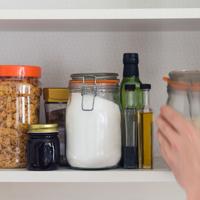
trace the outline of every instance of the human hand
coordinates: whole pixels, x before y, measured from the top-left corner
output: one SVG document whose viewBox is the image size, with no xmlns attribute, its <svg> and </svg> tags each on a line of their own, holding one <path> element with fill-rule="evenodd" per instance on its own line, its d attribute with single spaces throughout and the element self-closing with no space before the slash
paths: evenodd
<svg viewBox="0 0 200 200">
<path fill-rule="evenodd" d="M 157 134 L 160 146 L 160 150 L 163 157 L 175 176 L 179 184 L 185 189 L 188 199 L 189 200 L 200 200 L 200 132 L 190 121 L 185 119 L 182 115 L 178 113 L 168 106 L 163 106 L 160 111 L 160 115 L 157 119 L 158 130 Z"/>
</svg>

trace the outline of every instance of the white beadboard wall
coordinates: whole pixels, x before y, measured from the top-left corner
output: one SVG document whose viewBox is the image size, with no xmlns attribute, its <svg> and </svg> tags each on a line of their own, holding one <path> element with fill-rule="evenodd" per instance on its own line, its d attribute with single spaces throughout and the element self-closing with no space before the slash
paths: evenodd
<svg viewBox="0 0 200 200">
<path fill-rule="evenodd" d="M 139 52 L 140 58 L 140 74 L 141 80 L 152 84 L 151 103 L 157 117 L 160 106 L 166 102 L 167 95 L 166 92 L 166 86 L 162 79 L 163 76 L 168 74 L 169 70 L 186 68 L 189 69 L 199 69 L 200 65 L 200 36 L 199 32 L 0 32 L 0 64 L 24 64 L 39 65 L 43 67 L 43 74 L 42 83 L 43 87 L 59 87 L 67 86 L 68 81 L 71 73 L 88 72 L 117 72 L 121 75 L 123 70 L 122 59 L 123 52 Z M 156 136 L 154 136 L 154 154 L 159 157 L 158 143 L 157 145 Z"/>
<path fill-rule="evenodd" d="M 14 1 L 12 0 L 0 0 L 0 9 L 55 9 L 82 8 L 95 8 L 99 9 L 106 8 L 104 9 L 117 8 L 185 8 L 185 7 L 189 8 L 193 8 L 200 7 L 200 1 L 196 0 L 142 0 L 58 0 L 60 1 L 54 0 L 21 0 Z"/>
</svg>

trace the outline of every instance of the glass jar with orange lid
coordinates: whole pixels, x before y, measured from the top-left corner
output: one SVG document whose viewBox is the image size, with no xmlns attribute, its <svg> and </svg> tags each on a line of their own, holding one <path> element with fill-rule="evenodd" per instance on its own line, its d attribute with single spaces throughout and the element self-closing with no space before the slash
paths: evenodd
<svg viewBox="0 0 200 200">
<path fill-rule="evenodd" d="M 39 122 L 39 110 L 40 94 L 41 94 L 39 78 L 41 77 L 41 68 L 37 66 L 6 65 L 0 65 L 0 168 L 25 168 L 27 163 L 26 158 L 26 148 L 28 136 L 27 134 L 29 125 L 34 124 Z"/>
<path fill-rule="evenodd" d="M 171 106 L 176 110 L 186 117 L 188 119 L 193 121 L 196 126 L 200 129 L 200 71 L 198 70 L 181 70 L 179 71 L 173 71 L 169 73 L 169 78 L 165 77 L 164 80 L 167 81 L 168 85 L 167 89 L 168 93 L 168 97 L 167 104 Z"/>
<path fill-rule="evenodd" d="M 121 115 L 119 103 L 120 102 L 119 93 L 119 85 L 118 74 L 112 73 L 89 73 L 87 74 L 75 74 L 71 75 L 72 79 L 69 83 L 70 95 L 70 100 L 66 112 L 67 143 L 67 156 L 68 162 L 73 168 L 86 169 L 99 169 L 116 167 L 121 157 Z"/>
</svg>

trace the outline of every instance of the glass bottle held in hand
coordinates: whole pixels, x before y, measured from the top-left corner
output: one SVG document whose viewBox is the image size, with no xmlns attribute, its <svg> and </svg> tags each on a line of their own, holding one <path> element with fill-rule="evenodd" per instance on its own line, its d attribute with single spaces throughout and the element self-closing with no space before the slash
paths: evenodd
<svg viewBox="0 0 200 200">
<path fill-rule="evenodd" d="M 136 123 L 136 114 L 137 112 L 135 106 L 135 85 L 131 84 L 132 85 L 125 85 L 126 99 L 126 106 L 124 111 L 125 125 L 125 138 L 124 142 L 125 142 L 123 149 L 123 167 L 125 168 L 129 168 L 129 169 L 138 167 L 138 162 L 137 143 Z"/>
</svg>

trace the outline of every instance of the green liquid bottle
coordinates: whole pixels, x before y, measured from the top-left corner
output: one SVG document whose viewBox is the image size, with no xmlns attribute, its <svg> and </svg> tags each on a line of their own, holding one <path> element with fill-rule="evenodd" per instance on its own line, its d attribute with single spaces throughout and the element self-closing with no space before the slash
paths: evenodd
<svg viewBox="0 0 200 200">
<path fill-rule="evenodd" d="M 123 110 L 123 112 L 126 107 L 126 98 L 125 85 L 132 84 L 134 84 L 136 88 L 135 91 L 136 99 L 134 107 L 137 109 L 141 109 L 143 107 L 142 94 L 140 87 L 141 82 L 139 78 L 139 70 L 138 66 L 139 62 L 138 55 L 137 53 L 125 53 L 123 56 L 123 62 L 124 66 L 123 75 L 123 79 L 121 84 L 120 95 L 122 110 Z"/>
</svg>

